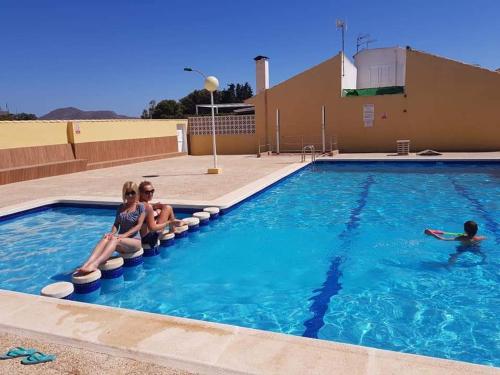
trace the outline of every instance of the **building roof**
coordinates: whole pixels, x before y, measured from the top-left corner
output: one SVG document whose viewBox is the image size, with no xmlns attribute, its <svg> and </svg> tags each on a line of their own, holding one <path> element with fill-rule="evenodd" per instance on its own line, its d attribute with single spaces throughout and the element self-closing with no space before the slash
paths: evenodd
<svg viewBox="0 0 500 375">
<path fill-rule="evenodd" d="M 227 104 L 214 104 L 214 108 L 240 108 L 253 107 L 255 106 L 251 104 L 239 103 L 231 103 Z M 201 108 L 210 108 L 213 106 L 210 104 L 199 104 L 195 106 Z"/>
</svg>

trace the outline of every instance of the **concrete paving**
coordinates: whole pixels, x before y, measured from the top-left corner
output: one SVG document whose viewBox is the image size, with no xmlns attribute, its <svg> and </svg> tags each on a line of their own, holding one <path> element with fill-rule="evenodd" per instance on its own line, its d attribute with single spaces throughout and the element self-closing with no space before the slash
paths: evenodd
<svg viewBox="0 0 500 375">
<path fill-rule="evenodd" d="M 168 199 L 210 200 L 231 192 L 286 166 L 300 161 L 300 155 L 267 156 L 258 158 L 254 155 L 225 155 L 219 157 L 219 164 L 223 169 L 223 173 L 219 175 L 210 175 L 206 173 L 208 168 L 213 166 L 212 156 L 185 156 L 88 171 L 71 174 L 9 184 L 0 186 L 0 207 L 6 206 L 37 199 L 56 196 L 95 196 L 115 198 L 121 199 L 121 191 L 123 183 L 129 180 L 139 182 L 146 179 L 152 181 L 156 190 L 155 197 Z M 155 175 L 159 177 L 144 177 Z"/>
<path fill-rule="evenodd" d="M 0 186 L 0 208 L 32 200 L 57 196 L 105 197 L 120 199 L 122 184 L 128 180 L 139 182 L 148 178 L 156 187 L 155 197 L 170 200 L 198 200 L 209 201 L 234 191 L 287 166 L 300 162 L 300 154 L 282 154 L 258 158 L 254 155 L 223 155 L 218 157 L 223 173 L 219 175 L 208 175 L 206 170 L 214 165 L 212 156 L 183 156 L 120 166 L 9 184 Z M 428 160 L 465 159 L 469 160 L 490 159 L 500 160 L 500 152 L 487 152 L 485 153 L 446 153 L 437 157 L 425 157 L 412 154 L 405 156 L 397 156 L 379 153 L 363 154 L 337 154 L 331 159 L 340 160 Z"/>
</svg>

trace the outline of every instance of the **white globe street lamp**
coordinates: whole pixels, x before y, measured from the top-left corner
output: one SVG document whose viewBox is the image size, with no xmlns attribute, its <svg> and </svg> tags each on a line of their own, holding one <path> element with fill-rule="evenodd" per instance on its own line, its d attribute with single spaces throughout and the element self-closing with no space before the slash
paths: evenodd
<svg viewBox="0 0 500 375">
<path fill-rule="evenodd" d="M 203 76 L 205 80 L 204 83 L 204 88 L 210 92 L 211 100 L 212 129 L 212 147 L 213 155 L 214 167 L 208 169 L 208 174 L 219 174 L 222 172 L 222 168 L 218 168 L 217 162 L 216 141 L 215 119 L 214 102 L 213 92 L 219 88 L 219 82 L 217 78 L 213 76 L 206 76 L 203 72 L 190 68 L 184 68 L 184 71 L 195 72 Z"/>
</svg>

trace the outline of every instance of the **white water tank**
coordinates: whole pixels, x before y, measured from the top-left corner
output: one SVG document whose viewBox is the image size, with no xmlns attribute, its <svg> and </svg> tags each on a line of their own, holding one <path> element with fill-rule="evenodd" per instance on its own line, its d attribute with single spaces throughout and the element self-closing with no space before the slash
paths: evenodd
<svg viewBox="0 0 500 375">
<path fill-rule="evenodd" d="M 399 47 L 385 48 L 365 49 L 357 53 L 354 57 L 357 70 L 357 89 L 397 86 L 405 86 L 406 58 L 406 49 Z"/>
</svg>

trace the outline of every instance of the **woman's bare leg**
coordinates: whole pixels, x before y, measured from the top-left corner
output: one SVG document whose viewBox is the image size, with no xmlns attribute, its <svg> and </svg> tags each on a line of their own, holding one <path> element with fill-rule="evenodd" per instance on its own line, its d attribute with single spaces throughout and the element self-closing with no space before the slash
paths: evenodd
<svg viewBox="0 0 500 375">
<path fill-rule="evenodd" d="M 97 256 L 95 256 L 91 261 L 90 258 L 83 267 L 81 267 L 79 271 L 85 273 L 89 273 L 94 271 L 98 268 L 100 264 L 104 263 L 112 254 L 115 250 L 120 239 L 114 237 L 107 241 L 104 247 Z"/>
<path fill-rule="evenodd" d="M 140 250 L 142 246 L 141 242 L 139 239 L 131 238 L 121 238 L 117 244 L 116 249 L 121 252 L 128 253 L 130 253 L 135 252 Z"/>
<path fill-rule="evenodd" d="M 161 208 L 161 212 L 159 216 L 156 218 L 156 222 L 159 224 L 165 223 L 165 222 L 169 221 L 171 216 L 172 216 L 173 211 L 171 207 L 171 206 L 162 204 L 160 208 Z"/>
<path fill-rule="evenodd" d="M 161 211 L 160 215 L 156 218 L 156 222 L 159 224 L 163 224 L 164 223 L 169 222 L 169 232 L 173 233 L 174 229 L 174 226 L 172 222 L 175 218 L 173 210 L 171 206 L 166 204 L 161 204 L 159 208 L 161 209 Z M 156 207 L 159 205 L 155 206 Z"/>
<path fill-rule="evenodd" d="M 82 266 L 82 267 L 78 268 L 78 270 L 80 270 L 87 267 L 92 263 L 98 258 L 109 241 L 109 237 L 103 237 L 97 244 L 93 250 L 90 256 Z"/>
</svg>

